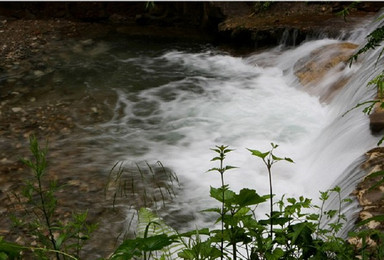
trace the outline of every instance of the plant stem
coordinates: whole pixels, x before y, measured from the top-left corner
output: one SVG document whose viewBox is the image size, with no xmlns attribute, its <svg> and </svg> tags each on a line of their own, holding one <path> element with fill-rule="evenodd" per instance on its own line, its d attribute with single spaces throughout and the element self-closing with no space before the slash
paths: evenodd
<svg viewBox="0 0 384 260">
<path fill-rule="evenodd" d="M 223 260 L 224 241 L 224 213 L 225 199 L 224 180 L 224 171 L 223 167 L 224 153 L 225 152 L 221 151 L 220 156 L 220 174 L 221 178 L 222 194 L 222 199 L 221 218 L 221 242 L 220 246 L 221 256 L 221 260 Z"/>
<path fill-rule="evenodd" d="M 38 186 L 39 190 L 38 191 L 42 205 L 42 209 L 45 220 L 46 223 L 48 228 L 50 240 L 53 246 L 54 252 L 55 250 L 56 257 L 58 260 L 60 259 L 60 255 L 59 255 L 57 246 L 56 245 L 56 241 L 52 232 L 52 229 L 50 220 L 46 207 L 46 203 L 44 198 L 43 193 L 40 176 L 38 174 Z"/>
<path fill-rule="evenodd" d="M 273 215 L 272 217 L 273 211 L 273 190 L 272 181 L 271 168 L 271 164 L 269 160 L 268 159 L 267 170 L 268 168 L 269 181 L 270 199 L 270 236 L 272 239 L 273 231 Z"/>
</svg>

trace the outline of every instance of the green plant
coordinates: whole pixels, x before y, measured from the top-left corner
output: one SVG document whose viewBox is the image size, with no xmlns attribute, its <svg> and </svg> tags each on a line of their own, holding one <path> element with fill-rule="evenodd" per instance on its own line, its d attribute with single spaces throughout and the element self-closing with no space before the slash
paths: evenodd
<svg viewBox="0 0 384 260">
<path fill-rule="evenodd" d="M 351 10 L 355 9 L 360 3 L 359 1 L 354 1 L 337 13 L 337 15 L 342 16 L 345 22 L 346 20 L 347 22 L 347 18 L 350 14 Z"/>
<path fill-rule="evenodd" d="M 22 248 L 17 244 L 9 242 L 4 240 L 3 237 L 0 237 L 0 258 L 1 260 L 10 259 L 16 259 L 20 258 L 20 254 L 22 250 Z"/>
<path fill-rule="evenodd" d="M 341 199 L 341 189 L 337 187 L 320 193 L 321 206 L 313 205 L 311 200 L 302 196 L 298 198 L 282 198 L 274 203 L 273 197 L 272 168 L 277 161 L 294 162 L 289 158 L 278 157 L 273 154 L 278 146 L 272 143 L 269 151 L 263 153 L 257 150 L 249 149 L 253 156 L 261 158 L 268 172 L 270 191 L 268 195 L 259 195 L 256 190 L 244 188 L 237 192 L 231 190 L 224 177 L 227 170 L 236 168 L 225 164 L 226 155 L 233 150 L 224 145 L 211 149 L 218 154 L 211 161 L 219 161 L 219 167 L 210 168 L 209 172 L 220 172 L 221 187 L 210 187 L 210 196 L 220 203 L 220 207 L 208 209 L 204 211 L 217 214 L 216 224 L 220 223 L 220 227 L 211 229 L 203 228 L 180 234 L 149 209 L 143 208 L 138 211 L 138 224 L 135 237 L 125 239 L 108 259 L 158 259 L 163 260 L 178 257 L 184 259 L 254 259 L 262 260 L 325 259 L 357 259 L 357 254 L 363 259 L 383 259 L 384 255 L 383 243 L 384 235 L 376 230 L 357 230 L 351 234 L 362 241 L 360 248 L 337 235 L 347 218 L 341 213 L 343 203 L 348 203 L 348 199 Z M 34 160 L 23 160 L 34 171 L 34 179 L 26 183 L 23 195 L 18 197 L 27 214 L 23 218 L 15 217 L 15 224 L 25 228 L 28 235 L 37 237 L 37 246 L 22 246 L 0 239 L 0 259 L 17 259 L 22 251 L 31 251 L 40 259 L 79 259 L 83 243 L 95 227 L 86 223 L 87 212 L 73 215 L 73 219 L 66 224 L 57 219 L 55 191 L 59 188 L 56 183 L 46 182 L 46 148 L 41 150 L 35 138 L 31 138 L 30 145 Z M 260 219 L 256 213 L 257 207 L 269 201 L 270 210 L 265 219 Z M 330 209 L 324 205 L 333 193 L 337 202 L 337 209 Z M 379 221 L 384 220 L 383 216 L 376 216 L 361 223 L 360 227 L 372 220 Z M 374 177 L 382 177 L 382 172 L 378 172 Z M 117 174 L 122 177 L 122 166 Z"/>
<path fill-rule="evenodd" d="M 340 212 L 342 203 L 348 202 L 340 199 L 340 188 L 336 187 L 322 194 L 324 202 L 329 198 L 329 193 L 335 192 L 340 200 L 339 209 L 324 211 L 324 205 L 318 207 L 311 204 L 311 200 L 303 197 L 282 199 L 277 202 L 279 210 L 273 211 L 272 172 L 272 166 L 279 161 L 294 162 L 289 158 L 282 158 L 274 155 L 274 150 L 279 146 L 272 144 L 271 150 L 263 153 L 257 150 L 248 149 L 253 155 L 262 159 L 268 171 L 270 191 L 269 195 L 259 196 L 255 190 L 249 189 L 242 189 L 237 193 L 230 190 L 228 185 L 224 184 L 223 178 L 225 169 L 236 168 L 232 166 L 224 166 L 225 155 L 232 150 L 225 146 L 218 146 L 213 150 L 219 155 L 211 160 L 220 162 L 220 166 L 210 170 L 220 172 L 222 185 L 219 189 L 211 187 L 210 196 L 220 202 L 222 208 L 212 208 L 205 211 L 217 213 L 219 217 L 216 222 L 222 222 L 221 229 L 209 231 L 209 239 L 203 242 L 213 244 L 219 242 L 220 258 L 233 259 L 315 259 L 353 259 L 353 249 L 344 239 L 337 237 L 337 231 L 341 228 L 345 218 Z M 255 212 L 258 206 L 269 200 L 270 212 L 267 219 L 257 219 Z M 337 215 L 335 222 L 330 221 L 325 229 L 321 227 L 320 222 L 323 215 L 330 219 Z M 321 209 L 322 213 L 318 214 L 305 212 L 310 209 Z M 210 247 L 205 243 L 204 247 Z"/>
<path fill-rule="evenodd" d="M 25 159 L 21 161 L 33 171 L 33 177 L 24 184 L 24 187 L 20 195 L 15 193 L 14 196 L 19 203 L 23 213 L 12 217 L 15 226 L 25 229 L 28 236 L 32 238 L 37 246 L 31 247 L 23 247 L 23 249 L 29 249 L 40 259 L 51 259 L 53 254 L 56 259 L 64 259 L 65 257 L 76 258 L 80 258 L 80 252 L 85 243 L 89 238 L 91 233 L 96 229 L 96 225 L 86 223 L 87 212 L 79 213 L 72 213 L 72 218 L 61 220 L 57 210 L 57 198 L 55 194 L 61 187 L 54 181 L 48 181 L 46 172 L 47 166 L 47 145 L 43 148 L 40 147 L 36 138 L 33 135 L 30 139 L 30 150 L 33 156 L 33 160 Z"/>
<path fill-rule="evenodd" d="M 274 155 L 273 152 L 278 146 L 273 143 L 271 143 L 272 149 L 264 153 L 257 150 L 254 150 L 248 149 L 252 154 L 253 155 L 262 159 L 264 164 L 267 168 L 269 181 L 269 185 L 270 205 L 270 235 L 272 238 L 273 217 L 273 192 L 272 177 L 272 173 L 271 169 L 273 165 L 274 164 L 279 161 L 284 160 L 293 163 L 293 160 L 289 158 L 281 158 Z"/>
<path fill-rule="evenodd" d="M 261 2 L 256 2 L 254 5 L 253 10 L 254 8 L 254 13 L 259 13 L 264 12 L 270 9 L 271 7 L 274 3 L 273 1 L 259 1 Z"/>
<path fill-rule="evenodd" d="M 172 254 L 171 249 L 179 246 L 177 233 L 155 214 L 148 209 L 143 208 L 138 211 L 138 218 L 137 233 L 135 238 L 129 238 L 125 239 L 112 255 L 109 259 L 130 259 L 134 257 L 141 257 L 144 259 L 151 259 L 159 257 L 161 259 L 170 258 Z"/>
<path fill-rule="evenodd" d="M 367 87 L 371 86 L 376 87 L 377 91 L 377 95 L 375 99 L 366 101 L 359 103 L 354 107 L 348 110 L 344 115 L 352 110 L 363 106 L 363 113 L 368 115 L 372 113 L 376 107 L 384 108 L 384 72 L 382 69 L 373 79 L 368 82 Z M 382 26 L 377 28 L 367 36 L 367 43 L 361 48 L 353 55 L 349 59 L 350 66 L 357 61 L 360 56 L 365 53 L 376 49 L 376 48 L 380 47 L 384 39 L 384 26 Z M 384 48 L 382 48 L 376 60 L 376 67 L 384 52 Z M 381 145 L 384 140 L 383 136 L 376 145 Z M 377 19 L 382 20 L 384 16 L 382 16 Z"/>
<path fill-rule="evenodd" d="M 224 166 L 223 163 L 225 159 L 226 154 L 232 151 L 231 149 L 228 149 L 228 146 L 220 145 L 222 146 L 216 146 L 216 148 L 210 150 L 216 151 L 215 152 L 219 155 L 215 157 L 210 161 L 219 161 L 220 163 L 219 167 L 217 168 L 212 168 L 207 171 L 215 171 L 219 173 L 220 174 L 221 182 L 221 187 L 218 192 L 221 192 L 221 209 L 220 213 L 221 217 L 221 232 L 220 245 L 221 259 L 223 259 L 224 245 L 224 217 L 226 213 L 225 210 L 225 194 L 228 190 L 228 186 L 225 185 L 224 180 L 224 173 L 227 171 L 237 167 L 231 166 Z M 211 188 L 211 192 L 211 196 L 215 198 L 212 194 L 212 193 L 216 191 Z"/>
</svg>

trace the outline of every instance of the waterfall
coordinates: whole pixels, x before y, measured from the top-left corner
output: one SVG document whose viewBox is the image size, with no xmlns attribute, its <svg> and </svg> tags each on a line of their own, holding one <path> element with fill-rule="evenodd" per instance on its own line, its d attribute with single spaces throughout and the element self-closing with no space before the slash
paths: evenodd
<svg viewBox="0 0 384 260">
<path fill-rule="evenodd" d="M 261 194 L 267 194 L 267 175 L 262 163 L 248 154 L 245 148 L 268 150 L 270 141 L 280 145 L 276 152 L 279 155 L 291 157 L 296 162 L 294 166 L 282 162 L 273 169 L 274 189 L 278 195 L 285 194 L 293 196 L 304 195 L 313 198 L 316 204 L 320 192 L 340 184 L 343 196 L 347 197 L 362 176 L 358 166 L 362 159 L 362 154 L 374 146 L 378 139 L 371 135 L 369 128 L 369 118 L 358 109 L 345 113 L 360 102 L 373 98 L 376 90 L 367 87 L 367 83 L 377 72 L 375 65 L 378 53 L 361 56 L 359 61 L 341 69 L 329 72 L 314 86 L 326 88 L 342 77 L 349 79 L 348 83 L 338 92 L 328 104 L 321 102 L 318 96 L 307 93 L 302 87 L 294 74 L 294 64 L 314 51 L 335 43 L 350 42 L 357 44 L 361 47 L 364 43 L 364 36 L 377 25 L 367 24 L 358 29 L 347 40 L 327 39 L 308 41 L 298 47 L 286 49 L 281 46 L 261 53 L 242 58 L 209 52 L 203 53 L 168 52 L 160 58 L 169 63 L 183 66 L 196 73 L 203 72 L 206 76 L 192 76 L 184 78 L 175 85 L 169 84 L 149 91 L 143 95 L 154 100 L 157 93 L 169 90 L 179 92 L 176 102 L 167 102 L 160 105 L 166 116 L 166 128 L 181 139 L 180 146 L 158 146 L 155 157 L 170 164 L 186 183 L 181 204 L 175 204 L 175 210 L 179 213 L 179 207 L 191 208 L 185 211 L 191 214 L 209 204 L 207 197 L 209 185 L 218 186 L 219 177 L 205 171 L 214 166 L 209 160 L 213 155 L 208 149 L 220 144 L 229 145 L 236 150 L 228 155 L 228 164 L 240 167 L 227 174 L 226 181 L 235 190 L 244 187 L 254 188 Z M 198 85 L 200 90 L 191 94 L 179 89 L 181 85 Z M 346 213 L 352 224 L 358 208 L 355 204 L 351 204 Z M 318 59 L 326 59 L 333 58 L 325 53 L 320 53 Z"/>
<path fill-rule="evenodd" d="M 188 229 L 197 225 L 205 225 L 207 218 L 198 211 L 211 206 L 213 202 L 209 195 L 209 186 L 220 187 L 220 176 L 206 170 L 218 166 L 209 160 L 216 155 L 209 149 L 219 145 L 229 145 L 234 151 L 228 154 L 225 164 L 239 167 L 226 173 L 225 181 L 233 190 L 252 188 L 262 195 L 268 193 L 268 178 L 266 169 L 258 158 L 253 157 L 246 148 L 264 151 L 269 150 L 271 142 L 279 145 L 275 155 L 294 159 L 294 164 L 280 162 L 273 167 L 273 186 L 278 198 L 283 195 L 311 197 L 316 204 L 319 193 L 336 185 L 340 176 L 349 176 L 351 167 L 356 164 L 364 153 L 376 145 L 378 138 L 371 135 L 369 127 L 369 118 L 358 109 L 345 113 L 359 103 L 375 96 L 375 90 L 366 86 L 380 68 L 375 66 L 378 50 L 361 56 L 358 61 L 349 66 L 344 62 L 338 63 L 308 84 L 304 84 L 297 75 L 298 68 L 305 62 L 327 61 L 334 57 L 335 45 L 349 48 L 354 44 L 362 46 L 368 33 L 378 26 L 378 22 L 365 21 L 355 30 L 339 39 L 326 38 L 306 41 L 298 46 L 288 47 L 282 45 L 243 57 L 234 57 L 214 46 L 171 43 L 154 43 L 129 40 L 102 43 L 104 48 L 93 57 L 97 61 L 94 65 L 88 60 L 75 72 L 85 71 L 84 75 L 90 75 L 92 69 L 97 70 L 86 81 L 87 93 L 100 91 L 99 99 L 115 93 L 116 100 L 109 98 L 106 102 L 113 115 L 110 119 L 96 125 L 83 127 L 90 134 L 78 136 L 78 142 L 84 145 L 100 146 L 99 153 L 92 153 L 93 160 L 109 158 L 134 163 L 146 162 L 150 164 L 158 161 L 176 173 L 183 188 L 177 199 L 159 213 L 177 228 Z M 360 177 L 356 177 L 342 185 L 348 193 L 350 189 Z M 332 88 L 341 82 L 347 83 L 338 90 Z M 194 221 L 187 223 L 182 222 L 186 216 Z M 70 73 L 76 71 L 71 67 Z M 83 62 L 76 60 L 76 64 Z"/>
</svg>

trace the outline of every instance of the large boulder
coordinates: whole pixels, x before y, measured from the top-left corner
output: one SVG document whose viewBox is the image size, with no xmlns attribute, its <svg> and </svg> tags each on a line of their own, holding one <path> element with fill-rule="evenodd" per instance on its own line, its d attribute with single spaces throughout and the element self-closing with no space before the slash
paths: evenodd
<svg viewBox="0 0 384 260">
<path fill-rule="evenodd" d="M 306 91 L 319 96 L 322 102 L 329 102 L 337 91 L 347 84 L 349 78 L 339 78 L 330 84 L 320 84 L 328 73 L 336 73 L 341 71 L 348 65 L 348 61 L 358 46 L 355 44 L 347 42 L 343 42 L 341 43 L 337 43 L 326 45 L 315 50 L 309 55 L 299 60 L 294 66 L 295 75 L 296 75 L 302 85 L 304 86 Z"/>
</svg>

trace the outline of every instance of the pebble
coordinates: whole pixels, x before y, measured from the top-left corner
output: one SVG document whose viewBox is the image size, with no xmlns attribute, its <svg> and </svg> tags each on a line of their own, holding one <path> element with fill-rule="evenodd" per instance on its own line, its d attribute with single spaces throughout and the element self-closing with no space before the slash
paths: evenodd
<svg viewBox="0 0 384 260">
<path fill-rule="evenodd" d="M 98 113 L 98 109 L 96 107 L 92 107 L 91 109 L 94 113 Z"/>
<path fill-rule="evenodd" d="M 22 111 L 23 109 L 19 107 L 13 107 L 12 110 L 13 112 L 17 113 Z"/>
<path fill-rule="evenodd" d="M 62 134 L 66 135 L 71 133 L 71 131 L 67 128 L 66 127 L 60 130 L 61 135 Z"/>
<path fill-rule="evenodd" d="M 35 70 L 33 73 L 35 76 L 40 77 L 44 75 L 44 72 L 40 70 Z"/>
<path fill-rule="evenodd" d="M 36 100 L 36 98 L 35 97 L 31 97 L 29 101 L 31 102 L 35 102 Z"/>
<path fill-rule="evenodd" d="M 93 44 L 95 42 L 91 39 L 89 39 L 81 41 L 81 44 L 85 46 L 88 46 Z"/>
</svg>

